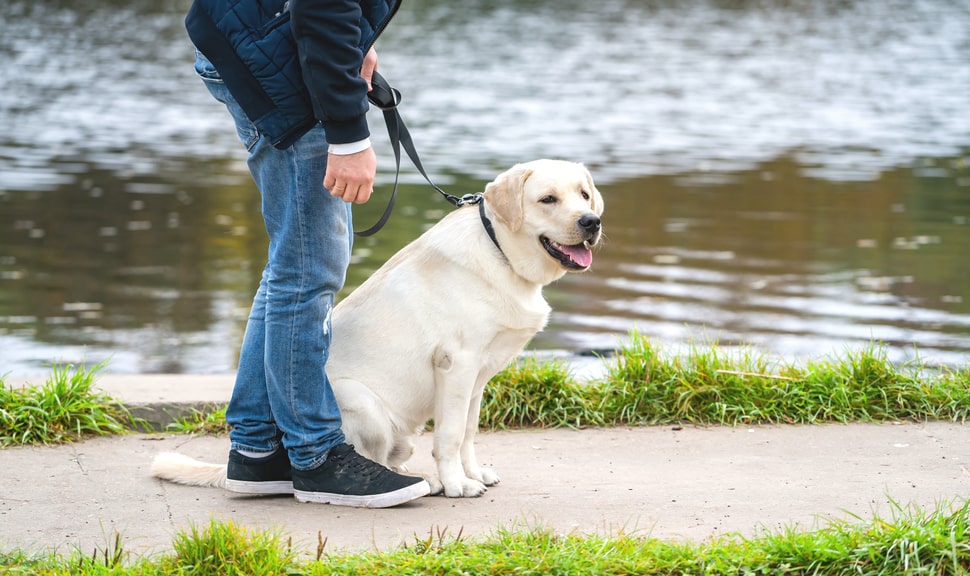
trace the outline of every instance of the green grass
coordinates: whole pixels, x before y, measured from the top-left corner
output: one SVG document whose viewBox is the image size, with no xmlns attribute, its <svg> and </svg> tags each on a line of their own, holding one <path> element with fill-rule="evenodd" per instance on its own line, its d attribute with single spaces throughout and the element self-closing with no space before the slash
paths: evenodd
<svg viewBox="0 0 970 576">
<path fill-rule="evenodd" d="M 148 557 L 132 557 L 124 551 L 119 537 L 105 549 L 85 555 L 78 551 L 66 556 L 49 553 L 35 556 L 22 551 L 0 552 L 0 570 L 7 574 L 66 575 L 266 575 L 400 575 L 404 574 L 521 575 L 548 574 L 743 575 L 958 575 L 970 573 L 970 507 L 942 503 L 932 510 L 894 505 L 890 518 L 830 522 L 810 532 L 791 528 L 763 532 L 750 539 L 730 534 L 702 542 L 676 542 L 623 533 L 611 536 L 559 534 L 547 529 L 501 530 L 476 541 L 440 529 L 424 537 L 415 536 L 413 544 L 388 551 L 328 554 L 322 537 L 314 555 L 300 554 L 281 533 L 253 531 L 228 523 L 215 522 L 176 534 L 171 551 Z"/>
<path fill-rule="evenodd" d="M 167 425 L 166 430 L 173 433 L 190 434 L 228 434 L 230 428 L 225 420 L 226 406 L 214 406 L 210 409 L 193 409 L 191 415 L 187 417 L 179 419 Z"/>
<path fill-rule="evenodd" d="M 887 359 L 885 349 L 877 345 L 829 359 L 817 359 L 799 364 L 786 364 L 747 348 L 725 349 L 713 344 L 706 347 L 694 346 L 682 355 L 667 354 L 647 338 L 634 332 L 607 364 L 604 377 L 587 383 L 572 376 L 566 363 L 522 359 L 498 373 L 484 391 L 480 422 L 483 429 L 534 427 L 574 427 L 687 423 L 705 425 L 946 420 L 964 422 L 970 417 L 970 367 L 955 371 L 946 367 L 928 368 L 917 362 L 898 367 Z M 98 366 L 92 370 L 57 368 L 45 387 L 14 390 L 0 386 L 0 445 L 59 442 L 93 434 L 117 433 L 130 424 L 130 417 L 116 401 L 90 389 Z M 201 411 L 168 426 L 168 431 L 184 433 L 227 433 L 224 407 Z"/>
<path fill-rule="evenodd" d="M 675 422 L 706 424 L 807 423 L 863 421 L 867 422 L 938 419 L 965 422 L 970 414 L 970 370 L 954 371 L 944 368 L 930 370 L 919 364 L 897 367 L 887 359 L 885 349 L 875 345 L 831 359 L 812 360 L 803 365 L 779 364 L 749 349 L 728 352 L 714 345 L 704 349 L 696 347 L 684 356 L 666 356 L 644 337 L 633 334 L 629 345 L 621 350 L 604 381 L 592 385 L 588 393 L 599 400 L 599 412 L 608 424 L 657 424 Z"/>
<path fill-rule="evenodd" d="M 578 382 L 571 378 L 567 365 L 557 362 L 541 363 L 532 359 L 525 359 L 509 366 L 494 377 L 484 391 L 479 421 L 482 428 L 558 427 L 565 426 L 578 427 L 596 425 L 603 425 L 607 423 L 597 404 L 596 388 Z"/>
<path fill-rule="evenodd" d="M 90 369 L 76 368 L 69 366 L 55 366 L 50 377 L 43 386 L 8 387 L 0 381 L 0 447 L 16 445 L 60 443 L 77 440 L 90 435 L 118 434 L 126 432 L 134 423 L 127 410 L 119 402 L 94 389 L 94 377 L 103 364 Z"/>
<path fill-rule="evenodd" d="M 642 336 L 632 333 L 628 345 L 617 351 L 602 379 L 584 383 L 571 378 L 567 364 L 540 364 L 530 359 L 516 363 L 499 373 L 485 390 L 480 423 L 485 428 L 639 425 L 690 423 L 705 425 L 946 420 L 965 422 L 970 415 L 970 370 L 954 371 L 944 368 L 930 370 L 919 364 L 897 367 L 887 359 L 884 348 L 873 346 L 829 360 L 814 360 L 801 365 L 781 364 L 749 349 L 726 350 L 714 345 L 704 348 L 694 346 L 684 355 L 667 355 Z"/>
</svg>

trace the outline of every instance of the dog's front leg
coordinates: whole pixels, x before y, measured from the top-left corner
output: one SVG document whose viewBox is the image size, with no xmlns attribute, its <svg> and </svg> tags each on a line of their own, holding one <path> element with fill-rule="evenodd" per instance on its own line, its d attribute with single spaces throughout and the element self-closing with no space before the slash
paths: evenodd
<svg viewBox="0 0 970 576">
<path fill-rule="evenodd" d="M 471 358 L 462 358 L 462 352 L 440 350 L 435 356 L 435 409 L 434 452 L 440 479 L 445 495 L 449 497 L 478 497 L 487 490 L 483 481 L 467 477 L 462 464 L 462 450 L 466 428 L 466 420 L 473 395 L 477 373 Z"/>
<path fill-rule="evenodd" d="M 490 468 L 481 467 L 478 463 L 474 442 L 477 434 L 480 415 L 481 403 L 484 386 L 489 382 L 487 378 L 476 384 L 474 395 L 471 399 L 465 424 L 465 431 L 461 451 L 462 463 L 466 476 L 479 481 L 489 487 L 499 483 L 500 477 Z"/>
</svg>

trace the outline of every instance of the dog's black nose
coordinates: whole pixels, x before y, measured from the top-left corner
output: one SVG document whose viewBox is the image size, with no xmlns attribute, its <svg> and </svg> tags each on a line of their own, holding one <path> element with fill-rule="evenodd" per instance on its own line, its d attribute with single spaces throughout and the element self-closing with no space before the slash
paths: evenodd
<svg viewBox="0 0 970 576">
<path fill-rule="evenodd" d="M 578 221 L 578 225 L 584 230 L 590 233 L 595 233 L 601 228 L 601 218 L 594 214 L 590 213 L 582 216 Z"/>
</svg>

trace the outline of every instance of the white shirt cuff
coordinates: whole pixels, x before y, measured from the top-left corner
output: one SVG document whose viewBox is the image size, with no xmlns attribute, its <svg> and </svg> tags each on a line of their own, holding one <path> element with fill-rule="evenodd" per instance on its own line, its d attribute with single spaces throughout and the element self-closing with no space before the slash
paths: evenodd
<svg viewBox="0 0 970 576">
<path fill-rule="evenodd" d="M 371 147 L 371 143 L 369 137 L 356 142 L 341 144 L 329 144 L 329 153 L 337 155 L 351 155 L 365 150 Z"/>
</svg>

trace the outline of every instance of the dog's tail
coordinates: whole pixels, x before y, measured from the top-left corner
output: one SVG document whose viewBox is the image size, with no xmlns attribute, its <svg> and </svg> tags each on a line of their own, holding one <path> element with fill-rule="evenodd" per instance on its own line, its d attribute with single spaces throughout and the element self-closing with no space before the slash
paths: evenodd
<svg viewBox="0 0 970 576">
<path fill-rule="evenodd" d="M 223 465 L 206 463 L 181 454 L 170 452 L 157 454 L 152 463 L 151 468 L 152 476 L 180 484 L 209 487 L 225 488 L 227 467 Z"/>
</svg>

